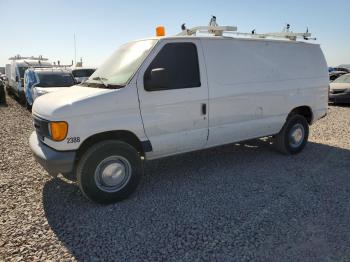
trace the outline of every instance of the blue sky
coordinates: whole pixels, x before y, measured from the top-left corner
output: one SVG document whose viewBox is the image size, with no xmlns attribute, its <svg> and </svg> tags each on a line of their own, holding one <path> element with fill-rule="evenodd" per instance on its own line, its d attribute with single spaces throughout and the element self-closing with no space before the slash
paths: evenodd
<svg viewBox="0 0 350 262">
<path fill-rule="evenodd" d="M 219 25 L 237 25 L 239 31 L 248 32 L 255 28 L 259 33 L 280 31 L 286 23 L 290 23 L 293 31 L 305 31 L 307 26 L 317 38 L 316 43 L 320 43 L 326 57 L 328 64 L 333 66 L 344 63 L 350 63 L 350 0 L 329 1 L 321 0 L 317 1 L 297 0 L 269 0 L 194 1 L 188 0 L 164 1 L 140 1 L 136 0 L 128 1 L 79 0 L 43 1 L 0 0 L 1 33 L 0 42 L 0 67 L 7 63 L 9 57 L 16 54 L 27 55 L 44 55 L 53 61 L 58 60 L 67 64 L 74 58 L 74 45 L 73 37 L 75 32 L 77 41 L 77 58 L 82 57 L 85 65 L 98 66 L 121 44 L 128 41 L 155 35 L 155 26 L 163 24 L 166 28 L 166 33 L 171 35 L 180 31 L 180 25 L 185 21 L 187 26 L 207 25 L 211 15 L 216 15 Z"/>
</svg>

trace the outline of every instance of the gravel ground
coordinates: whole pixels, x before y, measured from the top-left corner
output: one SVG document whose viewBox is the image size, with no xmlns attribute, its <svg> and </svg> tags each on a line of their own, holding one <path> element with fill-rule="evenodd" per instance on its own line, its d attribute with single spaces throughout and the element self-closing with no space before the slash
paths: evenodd
<svg viewBox="0 0 350 262">
<path fill-rule="evenodd" d="M 33 160 L 28 144 L 28 138 L 32 130 L 30 113 L 9 97 L 7 107 L 0 107 L 0 174 L 0 261 L 64 260 L 165 261 L 246 261 L 250 260 L 273 261 L 350 261 L 350 131 L 350 107 L 331 106 L 327 117 L 316 123 L 311 129 L 310 143 L 301 154 L 294 156 L 282 156 L 261 141 L 252 141 L 239 145 L 231 145 L 146 163 L 144 178 L 136 193 L 123 202 L 107 206 L 98 205 L 84 199 L 75 184 L 61 178 L 52 178 Z"/>
</svg>

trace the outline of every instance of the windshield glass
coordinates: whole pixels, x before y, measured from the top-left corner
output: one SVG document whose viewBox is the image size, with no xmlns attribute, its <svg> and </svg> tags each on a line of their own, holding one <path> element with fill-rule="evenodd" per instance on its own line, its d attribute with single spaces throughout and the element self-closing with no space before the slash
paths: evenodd
<svg viewBox="0 0 350 262">
<path fill-rule="evenodd" d="M 74 77 L 90 77 L 95 71 L 95 69 L 74 69 L 76 70 L 72 70 L 72 73 Z"/>
<path fill-rule="evenodd" d="M 39 72 L 41 73 L 37 73 L 37 74 L 39 78 L 39 82 L 38 86 L 43 87 L 69 87 L 75 84 L 74 80 L 71 74 L 67 73 L 55 73 Z"/>
<path fill-rule="evenodd" d="M 350 74 L 345 74 L 347 75 L 343 75 L 338 78 L 332 82 L 335 83 L 350 83 Z"/>
<path fill-rule="evenodd" d="M 130 79 L 153 48 L 157 40 L 141 40 L 123 45 L 114 52 L 111 57 L 100 66 L 90 77 L 83 85 L 95 84 L 99 84 L 99 87 L 120 86 L 125 86 Z"/>
</svg>

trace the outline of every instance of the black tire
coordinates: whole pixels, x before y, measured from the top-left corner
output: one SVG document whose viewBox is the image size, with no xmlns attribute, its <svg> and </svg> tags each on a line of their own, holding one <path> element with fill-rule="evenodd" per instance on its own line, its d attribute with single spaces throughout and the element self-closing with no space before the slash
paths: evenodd
<svg viewBox="0 0 350 262">
<path fill-rule="evenodd" d="M 32 105 L 29 104 L 26 98 L 25 103 L 26 109 L 31 112 L 32 110 Z"/>
<path fill-rule="evenodd" d="M 25 105 L 26 103 L 26 98 L 23 92 L 18 91 L 17 93 L 18 95 L 18 100 L 20 104 Z"/>
<path fill-rule="evenodd" d="M 12 95 L 12 91 L 10 86 L 8 85 L 6 85 L 6 90 L 8 95 Z"/>
<path fill-rule="evenodd" d="M 288 155 L 300 153 L 306 145 L 308 140 L 309 132 L 309 126 L 307 120 L 302 116 L 298 114 L 295 114 L 288 117 L 286 122 L 280 132 L 275 136 L 274 141 L 274 145 L 277 150 L 283 153 Z M 294 138 L 292 134 L 297 128 L 298 135 L 302 133 L 302 138 L 296 143 Z"/>
<path fill-rule="evenodd" d="M 0 105 L 6 105 L 6 94 L 5 89 L 3 85 L 0 85 Z"/>
<path fill-rule="evenodd" d="M 134 192 L 142 176 L 143 171 L 141 158 L 137 151 L 130 145 L 121 141 L 107 140 L 98 143 L 94 145 L 85 152 L 80 159 L 77 166 L 77 182 L 83 194 L 89 199 L 98 203 L 107 204 L 120 201 L 128 197 L 133 192 Z M 127 174 L 120 184 L 120 186 L 112 186 L 104 184 L 103 179 L 104 170 L 106 170 L 112 165 L 118 165 L 123 166 L 123 172 L 116 171 L 115 169 L 113 174 L 108 177 L 110 179 L 115 179 L 114 175 L 119 176 L 119 174 Z M 109 158 L 118 158 L 118 160 L 110 160 L 111 164 L 107 165 Z M 120 164 L 121 161 L 124 164 Z"/>
</svg>

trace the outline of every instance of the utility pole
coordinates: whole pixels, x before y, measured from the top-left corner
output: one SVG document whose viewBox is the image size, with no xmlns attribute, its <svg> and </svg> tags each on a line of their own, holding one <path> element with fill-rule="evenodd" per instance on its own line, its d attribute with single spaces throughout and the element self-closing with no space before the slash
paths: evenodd
<svg viewBox="0 0 350 262">
<path fill-rule="evenodd" d="M 76 61 L 77 63 L 76 58 L 76 36 L 74 32 L 74 58 L 75 56 L 74 61 L 74 65 L 76 65 Z"/>
</svg>

